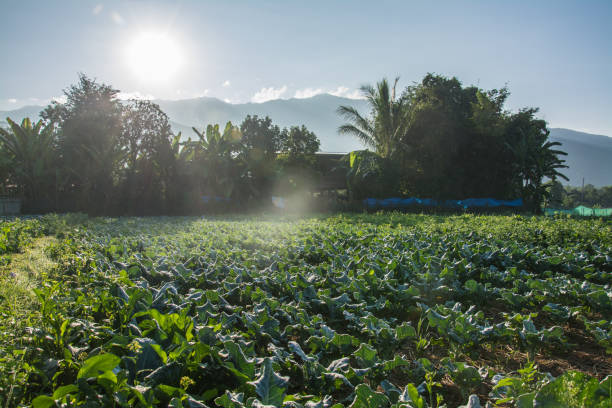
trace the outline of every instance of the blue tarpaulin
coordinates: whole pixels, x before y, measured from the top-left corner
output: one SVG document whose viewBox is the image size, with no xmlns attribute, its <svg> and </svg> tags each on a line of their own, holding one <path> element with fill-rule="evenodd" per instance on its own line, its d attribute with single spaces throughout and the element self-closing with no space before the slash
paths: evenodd
<svg viewBox="0 0 612 408">
<path fill-rule="evenodd" d="M 405 208 L 413 206 L 438 207 L 457 208 L 491 208 L 504 207 L 519 208 L 523 206 L 523 199 L 507 200 L 499 200 L 491 198 L 471 198 L 460 200 L 449 200 L 439 201 L 432 199 L 425 198 L 425 199 L 412 197 L 408 198 L 392 198 L 380 199 L 368 198 L 362 201 L 367 208 L 373 209 L 378 208 Z"/>
</svg>

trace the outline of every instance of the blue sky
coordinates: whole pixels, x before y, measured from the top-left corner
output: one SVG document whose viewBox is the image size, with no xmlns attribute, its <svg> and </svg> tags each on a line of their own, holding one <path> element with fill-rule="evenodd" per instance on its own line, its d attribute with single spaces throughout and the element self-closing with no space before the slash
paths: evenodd
<svg viewBox="0 0 612 408">
<path fill-rule="evenodd" d="M 0 111 L 35 104 L 42 104 L 62 94 L 62 90 L 76 81 L 79 71 L 122 90 L 126 96 L 137 95 L 166 99 L 181 99 L 207 95 L 235 103 L 279 98 L 302 97 L 324 92 L 353 97 L 360 85 L 399 75 L 403 86 L 419 81 L 427 71 L 457 77 L 466 85 L 474 84 L 487 89 L 501 87 L 507 83 L 511 92 L 508 109 L 535 105 L 551 127 L 564 127 L 612 136 L 612 1 L 350 1 L 346 0 L 308 1 L 136 1 L 68 0 L 58 1 L 4 0 L 0 20 Z M 163 46 L 134 55 L 135 41 L 143 36 L 163 36 Z M 155 77 L 151 78 L 141 60 L 149 59 Z M 160 55 L 171 56 L 172 63 L 159 61 Z"/>
</svg>

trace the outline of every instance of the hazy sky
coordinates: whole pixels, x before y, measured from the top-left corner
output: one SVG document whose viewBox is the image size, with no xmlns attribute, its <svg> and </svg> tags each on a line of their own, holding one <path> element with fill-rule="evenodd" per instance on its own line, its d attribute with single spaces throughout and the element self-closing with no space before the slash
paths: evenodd
<svg viewBox="0 0 612 408">
<path fill-rule="evenodd" d="M 487 89 L 501 87 L 507 83 L 512 94 L 508 107 L 537 106 L 551 127 L 564 127 L 612 136 L 612 1 L 379 1 L 252 1 L 98 1 L 76 0 L 49 1 L 3 0 L 0 18 L 0 111 L 47 102 L 76 80 L 79 71 L 122 90 L 125 94 L 167 99 L 181 99 L 207 95 L 232 102 L 259 102 L 274 98 L 303 97 L 323 92 L 353 97 L 360 85 L 399 75 L 403 86 L 420 80 L 427 71 L 457 77 L 466 85 L 475 84 Z"/>
</svg>

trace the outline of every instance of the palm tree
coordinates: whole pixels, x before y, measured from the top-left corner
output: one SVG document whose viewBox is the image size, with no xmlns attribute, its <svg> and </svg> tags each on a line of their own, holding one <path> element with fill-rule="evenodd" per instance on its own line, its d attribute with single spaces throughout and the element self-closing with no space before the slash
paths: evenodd
<svg viewBox="0 0 612 408">
<path fill-rule="evenodd" d="M 564 159 L 559 158 L 559 156 L 567 156 L 566 152 L 554 149 L 557 146 L 561 146 L 561 143 L 548 141 L 549 130 L 537 130 L 532 128 L 525 131 L 519 128 L 520 134 L 520 138 L 513 144 L 507 144 L 508 149 L 513 153 L 514 159 L 515 173 L 520 181 L 522 192 L 527 201 L 527 204 L 534 212 L 539 213 L 542 200 L 547 194 L 547 189 L 542 183 L 542 178 L 547 177 L 554 181 L 560 178 L 570 181 L 565 175 L 559 172 L 560 169 L 568 168 Z"/>
<path fill-rule="evenodd" d="M 406 131 L 408 124 L 409 103 L 407 99 L 403 97 L 396 98 L 396 87 L 400 78 L 396 78 L 391 89 L 386 78 L 376 84 L 376 88 L 366 84 L 360 88 L 371 108 L 371 117 L 364 117 L 352 106 L 340 106 L 336 112 L 349 122 L 339 127 L 339 133 L 352 135 L 357 137 L 367 146 L 373 148 L 382 158 L 393 158 L 401 151 L 407 147 L 401 141 Z"/>
<path fill-rule="evenodd" d="M 34 125 L 29 118 L 24 118 L 20 125 L 8 118 L 9 129 L 0 128 L 0 142 L 4 154 L 3 161 L 10 163 L 11 171 L 13 179 L 23 191 L 25 197 L 31 207 L 41 206 L 39 200 L 43 198 L 51 183 L 49 178 L 56 173 L 51 170 L 53 162 L 56 158 L 55 154 L 53 130 L 52 126 L 44 127 L 41 119 Z"/>
</svg>

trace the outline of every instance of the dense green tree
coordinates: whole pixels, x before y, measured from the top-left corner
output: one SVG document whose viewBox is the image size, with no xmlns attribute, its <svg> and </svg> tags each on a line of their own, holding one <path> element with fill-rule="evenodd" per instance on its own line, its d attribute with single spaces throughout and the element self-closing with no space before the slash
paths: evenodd
<svg viewBox="0 0 612 408">
<path fill-rule="evenodd" d="M 295 126 L 283 129 L 280 135 L 279 151 L 288 157 L 290 162 L 296 163 L 308 161 L 320 148 L 320 142 L 317 136 L 303 125 L 301 127 Z"/>
<path fill-rule="evenodd" d="M 547 190 L 547 198 L 545 202 L 545 206 L 555 208 L 561 208 L 565 199 L 566 194 L 562 184 L 557 180 L 552 180 L 544 184 Z"/>
<path fill-rule="evenodd" d="M 571 209 L 581 205 L 598 208 L 612 208 L 612 186 L 606 186 L 597 188 L 591 184 L 588 184 L 582 187 L 564 186 L 563 202 L 562 205 L 564 208 Z"/>
<path fill-rule="evenodd" d="M 216 125 L 209 125 L 201 132 L 194 128 L 199 140 L 181 141 L 181 135 L 173 136 L 167 115 L 154 103 L 147 101 L 119 102 L 116 89 L 80 74 L 78 83 L 65 90 L 66 103 L 53 102 L 41 114 L 44 121 L 33 125 L 28 119 L 20 126 L 9 120 L 10 128 L 0 133 L 0 175 L 4 186 L 18 185 L 30 209 L 80 210 L 98 214 L 125 213 L 143 214 L 199 211 L 204 196 L 227 203 L 226 199 L 245 203 L 254 198 L 261 200 L 275 194 L 304 193 L 313 189 L 312 183 L 318 176 L 315 164 L 320 143 L 316 135 L 303 125 L 280 129 L 267 117 L 247 116 L 238 128 L 228 122 L 223 131 Z M 557 179 L 566 179 L 561 170 L 566 167 L 558 144 L 548 140 L 549 133 L 544 121 L 536 118 L 537 109 L 523 109 L 513 114 L 503 109 L 509 93 L 506 88 L 487 91 L 472 86 L 464 87 L 458 79 L 429 74 L 419 83 L 408 87 L 398 96 L 396 92 L 397 78 L 391 87 L 387 80 L 361 88 L 370 105 L 370 115 L 364 116 L 350 106 L 340 106 L 338 112 L 347 122 L 338 131 L 356 136 L 374 151 L 352 152 L 346 159 L 347 178 L 353 199 L 394 196 L 399 194 L 442 199 L 449 198 L 481 197 L 508 198 L 523 197 L 529 209 L 538 213 L 543 199 L 550 195 L 549 203 L 576 201 L 579 194 L 574 190 L 562 196 Z M 580 191 L 580 203 L 608 203 L 610 191 L 586 188 Z M 553 180 L 551 185 L 542 183 L 545 178 Z"/>
<path fill-rule="evenodd" d="M 150 101 L 136 100 L 131 100 L 123 104 L 122 121 L 122 129 L 119 140 L 122 145 L 126 147 L 127 151 L 126 159 L 128 167 L 134 167 L 138 159 L 151 159 L 155 157 L 160 149 L 160 145 L 169 146 L 174 136 L 171 129 L 168 116 L 162 111 L 158 105 Z"/>
<path fill-rule="evenodd" d="M 402 140 L 413 148 L 410 158 L 404 157 L 403 172 L 408 175 L 412 174 L 413 178 L 407 183 L 406 190 L 415 192 L 421 196 L 437 198 L 462 198 L 455 195 L 462 190 L 465 168 L 462 162 L 462 148 L 470 136 L 470 120 L 472 103 L 476 102 L 476 88 L 463 88 L 458 79 L 427 74 L 420 84 L 407 88 L 403 95 L 411 107 L 409 125 Z"/>
<path fill-rule="evenodd" d="M 27 118 L 23 119 L 20 125 L 8 118 L 9 129 L 0 128 L 0 161 L 7 172 L 6 176 L 19 186 L 25 200 L 24 207 L 30 211 L 48 211 L 54 209 L 54 190 L 56 173 L 54 168 L 57 164 L 57 151 L 55 147 L 53 131 L 53 125 L 44 126 L 42 119 L 34 124 Z"/>
<path fill-rule="evenodd" d="M 350 122 L 340 128 L 339 132 L 355 135 L 388 162 L 383 165 L 369 157 L 357 162 L 360 174 L 373 175 L 381 171 L 388 172 L 387 178 L 398 180 L 395 188 L 384 188 L 386 195 L 400 194 L 441 199 L 459 199 L 471 197 L 490 197 L 504 199 L 523 197 L 529 209 L 537 211 L 546 193 L 546 188 L 542 186 L 542 178 L 565 178 L 559 171 L 565 166 L 560 158 L 564 153 L 554 148 L 559 145 L 549 141 L 545 122 L 534 117 L 537 110 L 525 109 L 513 115 L 503 109 L 509 93 L 506 87 L 487 91 L 472 86 L 464 87 L 458 79 L 428 73 L 420 83 L 407 87 L 399 98 L 395 98 L 395 86 L 390 90 L 387 81 L 383 80 L 375 87 L 363 88 L 372 108 L 370 116 L 364 117 L 351 107 L 340 107 L 338 113 Z M 357 168 L 351 168 L 349 174 L 357 173 Z M 379 188 L 369 194 L 381 194 Z M 370 171 L 365 170 L 370 165 Z"/>
<path fill-rule="evenodd" d="M 472 103 L 471 115 L 466 128 L 468 135 L 466 142 L 462 144 L 459 150 L 459 158 L 458 163 L 462 168 L 461 197 L 492 197 L 502 199 L 511 199 L 519 197 L 511 182 L 513 167 L 509 164 L 512 160 L 512 155 L 506 146 L 506 113 L 503 106 L 509 94 L 506 88 L 485 91 L 478 89 L 476 93 L 476 101 Z"/>
<path fill-rule="evenodd" d="M 120 142 L 122 127 L 122 107 L 117 97 L 118 91 L 107 85 L 98 83 L 81 73 L 78 84 L 73 85 L 64 91 L 66 103 L 53 102 L 40 115 L 50 124 L 57 125 L 59 146 L 61 154 L 63 185 L 67 186 L 64 193 L 71 195 L 76 206 L 70 209 L 98 213 L 107 213 L 111 211 L 117 183 L 120 177 L 119 164 L 124 160 L 125 152 Z"/>
<path fill-rule="evenodd" d="M 280 149 L 281 137 L 281 131 L 279 127 L 272 124 L 272 120 L 268 117 L 263 118 L 248 115 L 240 125 L 241 136 L 239 157 L 248 169 L 247 176 L 249 180 L 249 190 L 254 197 L 262 197 L 269 196 L 275 179 L 276 169 L 276 159 L 277 153 Z"/>
<path fill-rule="evenodd" d="M 192 148 L 193 142 L 190 140 L 182 142 L 182 135 L 180 132 L 174 136 L 170 146 L 170 153 L 171 157 L 168 161 L 172 164 L 164 169 L 168 176 L 169 182 L 167 188 L 165 200 L 166 205 L 165 212 L 171 214 L 187 214 L 197 212 L 200 208 L 200 202 L 201 196 L 199 178 L 194 170 L 195 164 L 193 159 L 195 155 L 194 149 Z"/>
<path fill-rule="evenodd" d="M 10 190 L 12 186 L 12 183 L 10 179 L 13 168 L 12 160 L 12 155 L 8 149 L 4 145 L 4 143 L 0 143 L 0 193 L 4 196 L 10 195 Z"/>
<path fill-rule="evenodd" d="M 248 151 L 251 158 L 255 160 L 273 160 L 280 148 L 281 138 L 280 140 L 281 131 L 279 127 L 273 124 L 270 117 L 260 118 L 256 115 L 255 116 L 247 115 L 240 126 L 241 137 L 240 141 L 244 150 Z"/>
<path fill-rule="evenodd" d="M 155 104 L 149 101 L 134 100 L 123 104 L 122 123 L 122 129 L 119 139 L 120 143 L 126 151 L 124 168 L 123 193 L 120 200 L 125 203 L 123 209 L 131 213 L 158 213 L 166 210 L 166 201 L 169 187 L 172 182 L 172 170 L 175 158 L 172 149 L 173 135 L 169 122 L 168 116 Z"/>
<path fill-rule="evenodd" d="M 458 79 L 428 73 L 420 83 L 406 88 L 404 95 L 410 107 L 410 120 L 403 141 L 412 147 L 412 154 L 402 158 L 402 172 L 404 176 L 403 190 L 420 196 L 444 199 L 457 199 L 475 197 L 513 198 L 516 194 L 511 183 L 510 154 L 505 144 L 506 115 L 503 106 L 509 94 L 506 88 L 486 91 L 472 86 L 464 87 Z"/>
<path fill-rule="evenodd" d="M 278 170 L 277 183 L 277 194 L 283 194 L 308 191 L 313 187 L 313 184 L 319 176 L 315 168 L 315 153 L 319 150 L 320 142 L 315 134 L 302 125 L 301 127 L 293 126 L 282 130 L 280 136 L 279 153 L 276 161 Z"/>
</svg>

